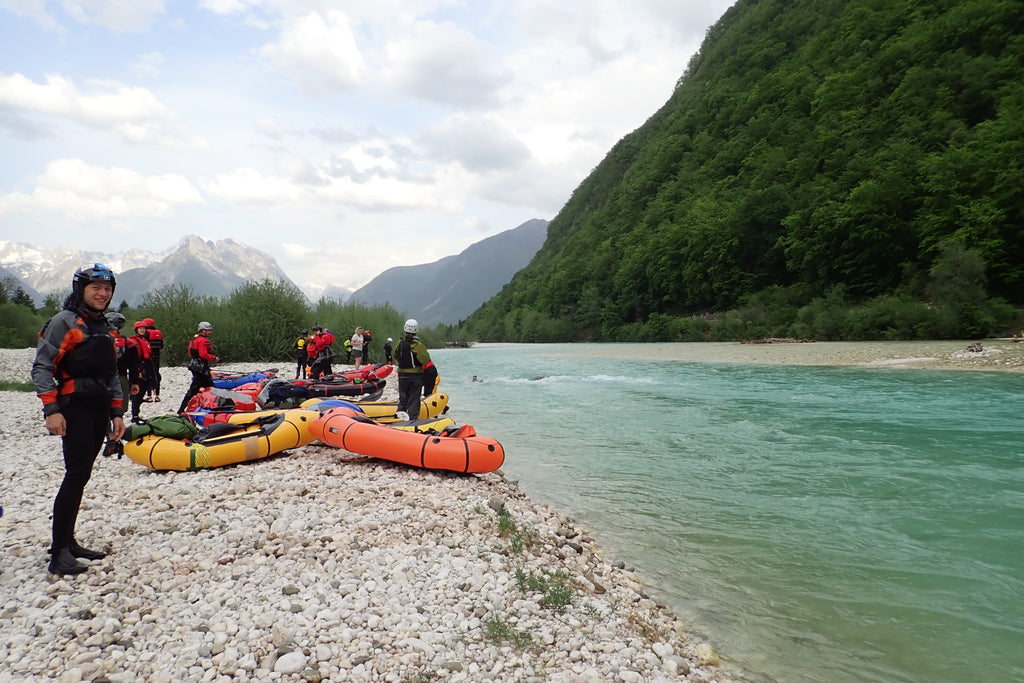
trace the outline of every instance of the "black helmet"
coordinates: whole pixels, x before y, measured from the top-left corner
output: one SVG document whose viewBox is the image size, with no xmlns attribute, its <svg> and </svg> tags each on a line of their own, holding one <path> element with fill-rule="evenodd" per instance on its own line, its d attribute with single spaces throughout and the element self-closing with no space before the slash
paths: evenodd
<svg viewBox="0 0 1024 683">
<path fill-rule="evenodd" d="M 307 329 L 302 329 L 300 334 L 307 335 L 309 334 L 309 330 Z"/>
<path fill-rule="evenodd" d="M 105 315 L 107 321 L 114 329 L 121 330 L 126 321 L 125 316 L 116 311 L 108 311 Z"/>
<path fill-rule="evenodd" d="M 83 296 L 85 286 L 92 282 L 106 282 L 110 283 L 112 290 L 116 287 L 116 279 L 111 269 L 105 265 L 100 263 L 93 263 L 77 270 L 74 275 L 72 285 L 73 293 L 79 297 Z"/>
</svg>

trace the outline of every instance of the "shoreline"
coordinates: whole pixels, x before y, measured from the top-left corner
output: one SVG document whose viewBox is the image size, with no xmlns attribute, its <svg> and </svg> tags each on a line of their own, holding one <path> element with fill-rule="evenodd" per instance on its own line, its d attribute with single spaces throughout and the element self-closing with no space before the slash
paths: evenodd
<svg viewBox="0 0 1024 683">
<path fill-rule="evenodd" d="M 252 463 L 185 473 L 153 472 L 126 459 L 99 458 L 83 502 L 78 529 L 79 541 L 112 551 L 81 576 L 58 578 L 46 573 L 50 507 L 62 474 L 59 440 L 45 434 L 34 393 L 0 392 L 2 546 L 0 550 L 0 629 L 10 636 L 0 643 L 1 681 L 64 680 L 374 681 L 379 680 L 742 681 L 699 634 L 700 624 L 687 625 L 648 594 L 641 577 L 620 563 L 612 565 L 587 532 L 555 508 L 535 502 L 501 474 L 462 475 L 409 468 L 314 444 Z M 965 351 L 970 342 L 823 342 L 792 344 L 643 344 L 647 357 L 692 362 L 728 362 L 1024 372 L 1024 344 L 986 339 L 981 353 Z M 143 417 L 174 411 L 189 381 L 184 368 L 164 368 L 164 403 L 143 403 Z M 34 349 L 0 350 L 0 379 L 26 382 Z M 635 345 L 586 345 L 593 354 L 636 359 Z M 564 577 L 573 600 L 561 612 L 543 604 Z M 254 364 L 229 364 L 217 369 L 251 372 Z M 384 397 L 394 399 L 398 390 L 390 383 Z M 453 397 L 452 417 L 458 420 L 458 396 Z M 292 366 L 278 364 L 286 378 Z"/>
<path fill-rule="evenodd" d="M 1024 343 L 1003 339 L 984 339 L 980 342 L 965 340 L 870 342 L 782 342 L 760 343 L 722 342 L 631 343 L 593 343 L 564 345 L 572 347 L 574 353 L 585 353 L 593 356 L 637 360 L 636 348 L 642 348 L 644 359 L 689 362 L 765 364 L 778 365 L 855 367 L 1006 372 L 1024 372 Z M 480 349 L 508 347 L 516 344 L 480 343 L 471 347 Z M 982 351 L 967 350 L 973 344 L 981 344 Z M 551 344 L 553 354 L 563 345 Z"/>
<path fill-rule="evenodd" d="M 587 532 L 553 508 L 535 502 L 500 473 L 464 475 L 411 468 L 315 444 L 250 463 L 195 472 L 155 472 L 126 459 L 98 457 L 79 515 L 77 540 L 110 553 L 76 577 L 56 577 L 46 573 L 50 510 L 63 471 L 59 440 L 45 433 L 34 393 L 0 391 L 0 503 L 4 507 L 0 571 L 1 681 L 65 680 L 146 681 L 506 681 L 735 681 L 712 648 L 646 592 L 640 577 L 620 563 L 613 566 Z M 163 368 L 163 403 L 143 403 L 142 417 L 173 411 L 188 384 L 185 368 Z M 35 350 L 0 350 L 0 380 L 25 381 Z M 239 364 L 218 369 L 251 371 Z"/>
</svg>

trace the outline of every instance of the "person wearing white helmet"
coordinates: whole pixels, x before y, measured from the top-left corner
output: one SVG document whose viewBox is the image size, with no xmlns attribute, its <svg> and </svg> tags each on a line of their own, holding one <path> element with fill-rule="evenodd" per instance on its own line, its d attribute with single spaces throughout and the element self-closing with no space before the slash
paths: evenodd
<svg viewBox="0 0 1024 683">
<path fill-rule="evenodd" d="M 395 350 L 395 358 L 397 362 L 399 387 L 398 409 L 407 413 L 411 419 L 417 419 L 420 413 L 421 401 L 421 394 L 423 387 L 423 367 L 432 361 L 426 347 L 416 336 L 418 332 L 418 322 L 414 319 L 408 319 L 404 325 L 404 337 L 399 342 Z"/>
<path fill-rule="evenodd" d="M 394 340 L 389 336 L 383 346 L 385 357 L 384 363 L 388 365 L 393 365 L 393 357 L 392 353 L 393 349 L 392 345 Z"/>
<path fill-rule="evenodd" d="M 210 367 L 210 363 L 220 361 L 219 357 L 213 354 L 210 336 L 214 328 L 210 322 L 204 321 L 198 324 L 196 333 L 189 344 L 188 351 L 190 359 L 188 367 L 193 376 L 191 384 L 178 410 L 179 415 L 184 413 L 189 402 L 202 388 L 214 386 Z"/>
</svg>

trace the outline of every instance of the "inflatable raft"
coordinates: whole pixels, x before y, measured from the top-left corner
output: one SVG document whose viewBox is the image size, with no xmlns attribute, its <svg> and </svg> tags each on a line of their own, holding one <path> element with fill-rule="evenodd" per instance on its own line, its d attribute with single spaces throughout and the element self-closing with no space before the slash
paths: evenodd
<svg viewBox="0 0 1024 683">
<path fill-rule="evenodd" d="M 244 374 L 235 373 L 211 372 L 214 387 L 225 389 L 233 389 L 245 384 L 260 382 L 267 379 L 275 377 L 278 370 L 275 368 Z"/>
<path fill-rule="evenodd" d="M 485 473 L 498 469 L 504 462 L 504 448 L 493 438 L 477 436 L 474 427 L 467 425 L 460 427 L 451 425 L 438 434 L 409 431 L 378 423 L 348 408 L 339 407 L 322 414 L 310 424 L 310 432 L 323 443 L 356 453 L 418 467 L 467 473 Z"/>
<path fill-rule="evenodd" d="M 354 408 L 376 422 L 383 423 L 394 423 L 399 421 L 397 401 L 360 401 L 356 404 L 338 400 L 318 398 L 313 398 L 299 404 L 301 408 L 323 412 L 335 407 L 347 407 Z M 442 415 L 448 411 L 449 395 L 442 393 L 435 393 L 421 400 L 420 409 L 418 416 L 409 416 L 413 419 L 427 419 Z"/>
<path fill-rule="evenodd" d="M 360 378 L 317 381 L 310 381 L 305 387 L 310 397 L 326 397 L 339 396 L 354 397 L 381 393 L 387 384 L 385 379 L 370 376 L 364 379 Z"/>
<path fill-rule="evenodd" d="M 134 462 L 158 470 L 191 471 L 257 460 L 282 451 L 311 443 L 315 438 L 309 427 L 320 413 L 296 409 L 264 414 L 248 414 L 248 421 L 232 424 L 215 424 L 207 426 L 192 439 L 176 439 L 149 434 L 125 443 L 123 452 Z"/>
</svg>

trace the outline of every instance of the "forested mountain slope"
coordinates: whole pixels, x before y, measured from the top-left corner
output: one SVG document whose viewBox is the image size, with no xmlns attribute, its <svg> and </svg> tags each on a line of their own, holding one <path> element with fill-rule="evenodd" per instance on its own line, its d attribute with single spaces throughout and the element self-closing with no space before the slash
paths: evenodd
<svg viewBox="0 0 1024 683">
<path fill-rule="evenodd" d="M 622 330 L 657 319 L 728 311 L 762 292 L 783 289 L 796 307 L 827 293 L 852 303 L 895 294 L 924 302 L 934 293 L 936 273 L 966 253 L 984 266 L 986 293 L 1020 303 L 1024 296 L 1024 2 L 1008 0 L 739 0 L 710 31 L 667 103 L 640 128 L 621 140 L 577 190 L 549 227 L 547 240 L 534 259 L 495 297 L 469 318 L 464 330 L 478 338 L 521 341 L 626 338 Z M 936 268 L 941 253 L 948 261 Z"/>
</svg>

